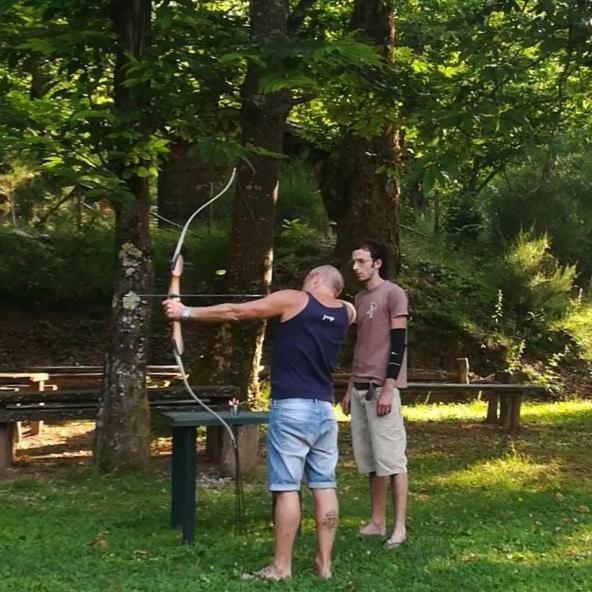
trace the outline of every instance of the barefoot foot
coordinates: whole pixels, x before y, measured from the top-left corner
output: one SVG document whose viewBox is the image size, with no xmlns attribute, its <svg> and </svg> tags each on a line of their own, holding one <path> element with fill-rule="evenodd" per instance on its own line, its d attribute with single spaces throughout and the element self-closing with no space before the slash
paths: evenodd
<svg viewBox="0 0 592 592">
<path fill-rule="evenodd" d="M 369 522 L 368 524 L 359 529 L 358 534 L 361 536 L 384 536 L 386 533 L 386 528 L 384 524 L 380 524 Z"/>
<path fill-rule="evenodd" d="M 249 573 L 243 573 L 241 576 L 241 580 L 253 580 L 276 581 L 280 581 L 289 579 L 292 573 L 279 571 L 271 565 L 255 572 Z"/>
<path fill-rule="evenodd" d="M 327 580 L 331 578 L 332 576 L 331 568 L 331 564 L 322 562 L 319 558 L 315 558 L 315 570 L 320 579 Z"/>
</svg>

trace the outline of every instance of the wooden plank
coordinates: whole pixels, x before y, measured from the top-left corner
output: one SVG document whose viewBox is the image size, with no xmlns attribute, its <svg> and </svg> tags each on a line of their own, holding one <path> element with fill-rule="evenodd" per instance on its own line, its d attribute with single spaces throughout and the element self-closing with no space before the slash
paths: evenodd
<svg viewBox="0 0 592 592">
<path fill-rule="evenodd" d="M 211 414 L 205 411 L 193 412 L 181 412 L 169 412 L 161 414 L 165 422 L 172 427 L 191 427 L 217 425 L 221 425 L 220 421 Z M 227 423 L 231 425 L 238 425 L 242 426 L 249 425 L 267 424 L 269 419 L 269 412 L 260 412 L 242 411 L 237 415 L 233 415 L 227 410 L 219 411 L 220 417 Z"/>
<path fill-rule="evenodd" d="M 61 421 L 81 419 L 85 419 L 92 420 L 96 419 L 98 409 L 97 405 L 86 407 L 79 406 L 67 407 L 46 407 L 28 408 L 22 409 L 18 408 L 0 411 L 0 422 L 33 421 Z M 178 413 L 179 412 L 190 412 L 195 413 L 203 411 L 203 408 L 194 402 L 181 405 L 173 405 L 160 404 L 150 407 L 151 411 L 156 412 Z M 210 400 L 211 406 L 215 404 Z"/>
<path fill-rule="evenodd" d="M 456 379 L 458 383 L 467 384 L 469 383 L 469 359 L 465 357 L 466 358 L 456 358 L 457 370 L 457 374 Z"/>
<path fill-rule="evenodd" d="M 494 382 L 472 382 L 468 384 L 460 384 L 456 382 L 449 383 L 443 382 L 410 382 L 405 389 L 402 389 L 403 392 L 408 391 L 444 391 L 457 392 L 461 391 L 474 392 L 482 391 L 485 392 L 494 392 L 506 394 L 513 394 L 519 392 L 544 392 L 545 388 L 537 384 L 523 383 L 502 384 Z"/>
<path fill-rule="evenodd" d="M 19 403 L 23 404 L 44 403 L 74 402 L 78 401 L 85 402 L 97 402 L 100 397 L 101 389 L 73 389 L 71 390 L 60 390 L 53 392 L 24 392 L 16 391 L 0 392 L 0 410 L 4 405 Z M 237 395 L 238 391 L 237 387 L 229 385 L 220 386 L 191 386 L 199 398 L 221 399 L 230 398 Z M 182 385 L 177 387 L 148 389 L 147 394 L 149 401 L 188 400 L 190 396 Z"/>
<path fill-rule="evenodd" d="M 105 367 L 98 365 L 59 365 L 57 366 L 34 366 L 27 368 L 23 368 L 3 369 L 4 373 L 52 373 L 81 373 L 98 372 L 102 373 Z M 149 364 L 147 367 L 147 372 L 179 372 L 179 368 L 177 365 L 163 364 Z"/>
<path fill-rule="evenodd" d="M 409 368 L 408 371 L 408 376 L 409 380 L 419 382 L 454 382 L 457 377 L 457 372 L 453 371 L 438 369 L 423 369 Z M 334 380 L 339 382 L 343 381 L 346 385 L 349 380 L 350 373 L 337 372 L 332 375 Z"/>
<path fill-rule="evenodd" d="M 12 381 L 20 379 L 26 379 L 37 383 L 49 380 L 49 374 L 40 372 L 0 372 L 0 382 L 4 382 L 8 380 Z"/>
<path fill-rule="evenodd" d="M 0 421 L 12 422 L 21 421 L 58 421 L 72 419 L 95 419 L 98 411 L 98 401 L 79 402 L 62 402 L 58 404 L 28 405 L 11 405 L 4 407 L 0 407 Z M 158 412 L 193 411 L 198 412 L 204 409 L 192 397 L 178 400 L 162 400 L 149 402 L 151 411 Z M 222 403 L 220 398 L 203 398 L 205 403 L 215 408 Z M 223 410 L 227 409 L 225 397 L 222 404 Z"/>
<path fill-rule="evenodd" d="M 97 411 L 98 407 L 96 406 L 85 408 L 81 407 L 67 408 L 48 408 L 40 407 L 33 409 L 30 408 L 22 409 L 0 410 L 0 422 L 33 421 L 58 421 L 72 419 L 96 419 Z"/>
</svg>

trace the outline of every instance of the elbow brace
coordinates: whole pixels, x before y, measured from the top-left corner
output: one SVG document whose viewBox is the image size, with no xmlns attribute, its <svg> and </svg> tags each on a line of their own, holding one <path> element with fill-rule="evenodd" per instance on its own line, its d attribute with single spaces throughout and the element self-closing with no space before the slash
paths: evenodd
<svg viewBox="0 0 592 592">
<path fill-rule="evenodd" d="M 406 340 L 407 330 L 403 328 L 390 329 L 390 353 L 387 366 L 386 378 L 398 379 L 401 368 L 406 347 Z"/>
</svg>

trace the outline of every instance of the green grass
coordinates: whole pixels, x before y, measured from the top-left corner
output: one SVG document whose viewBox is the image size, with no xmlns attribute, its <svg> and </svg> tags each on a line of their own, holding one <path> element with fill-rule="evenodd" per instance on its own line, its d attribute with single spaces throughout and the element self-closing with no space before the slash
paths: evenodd
<svg viewBox="0 0 592 592">
<path fill-rule="evenodd" d="M 376 591 L 388 590 L 461 592 L 466 591 L 592 591 L 592 481 L 589 446 L 592 429 L 592 402 L 553 403 L 524 405 L 524 429 L 520 438 L 511 438 L 481 424 L 484 404 L 407 407 L 411 488 L 408 544 L 393 552 L 382 549 L 380 540 L 357 540 L 356 530 L 367 516 L 368 502 L 365 480 L 354 472 L 347 426 L 342 426 L 340 481 L 341 520 L 335 550 L 334 580 L 320 583 L 313 574 L 314 539 L 310 495 L 304 494 L 303 534 L 295 547 L 294 576 L 292 582 L 276 584 L 239 581 L 239 573 L 264 566 L 272 550 L 272 534 L 269 524 L 269 503 L 262 469 L 246 483 L 247 522 L 245 535 L 234 535 L 232 487 L 198 492 L 197 545 L 180 546 L 178 533 L 169 529 L 167 467 L 159 467 L 149 476 L 98 477 L 82 467 L 73 472 L 56 469 L 51 478 L 19 478 L 0 484 L 0 591 L 122 590 L 141 591 L 229 590 Z"/>
</svg>

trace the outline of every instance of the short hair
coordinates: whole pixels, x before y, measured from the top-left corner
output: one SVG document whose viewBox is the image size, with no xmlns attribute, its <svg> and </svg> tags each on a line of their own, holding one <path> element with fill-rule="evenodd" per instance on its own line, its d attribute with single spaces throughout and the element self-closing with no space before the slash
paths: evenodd
<svg viewBox="0 0 592 592">
<path fill-rule="evenodd" d="M 368 251 L 372 260 L 374 261 L 379 259 L 383 262 L 379 270 L 379 275 L 384 279 L 388 279 L 388 269 L 389 265 L 387 248 L 383 244 L 373 240 L 368 240 L 362 243 L 356 248 Z"/>
<path fill-rule="evenodd" d="M 313 276 L 317 275 L 321 277 L 324 283 L 334 291 L 335 296 L 338 296 L 344 288 L 344 281 L 342 275 L 338 269 L 331 265 L 322 265 L 313 269 L 307 274 L 307 278 Z"/>
</svg>

